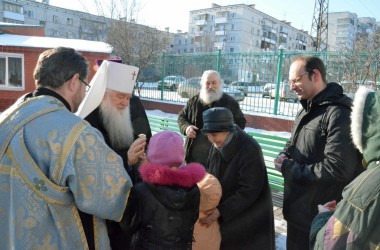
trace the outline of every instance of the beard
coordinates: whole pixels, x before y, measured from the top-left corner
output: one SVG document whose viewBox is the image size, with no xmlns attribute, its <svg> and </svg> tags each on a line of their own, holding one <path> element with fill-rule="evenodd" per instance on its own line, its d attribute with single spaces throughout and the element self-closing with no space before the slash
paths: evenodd
<svg viewBox="0 0 380 250">
<path fill-rule="evenodd" d="M 210 103 L 220 100 L 223 94 L 222 87 L 220 84 L 220 87 L 218 89 L 214 90 L 207 90 L 203 85 L 200 91 L 200 95 L 199 96 L 203 103 L 204 102 L 206 104 L 212 104 Z"/>
<path fill-rule="evenodd" d="M 111 145 L 115 149 L 120 149 L 129 148 L 131 144 L 132 144 L 134 140 L 133 129 L 130 114 L 130 106 L 121 111 L 119 110 L 110 103 L 108 98 L 101 103 L 100 108 L 100 116 L 107 132 Z"/>
</svg>

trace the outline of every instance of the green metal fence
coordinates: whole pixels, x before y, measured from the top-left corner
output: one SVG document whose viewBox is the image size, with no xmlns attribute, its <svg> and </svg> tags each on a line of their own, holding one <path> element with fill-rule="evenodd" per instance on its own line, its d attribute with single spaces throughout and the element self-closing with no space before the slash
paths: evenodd
<svg viewBox="0 0 380 250">
<path fill-rule="evenodd" d="M 217 70 L 220 74 L 225 84 L 229 84 L 235 81 L 241 81 L 249 83 L 248 94 L 243 101 L 239 102 L 242 110 L 249 112 L 261 113 L 294 117 L 299 109 L 299 102 L 293 103 L 280 100 L 279 97 L 280 82 L 287 82 L 289 69 L 293 57 L 303 54 L 307 54 L 320 57 L 325 62 L 327 73 L 327 81 L 341 83 L 346 93 L 352 94 L 359 85 L 366 85 L 374 89 L 376 89 L 379 82 L 378 63 L 379 53 L 370 55 L 363 53 L 323 52 L 292 52 L 280 49 L 276 52 L 230 53 L 225 53 L 221 51 L 210 53 L 186 54 L 168 54 L 164 53 L 157 58 L 156 62 L 145 69 L 140 69 L 140 71 L 136 93 L 145 99 L 155 99 L 174 102 L 185 103 L 188 99 L 178 95 L 176 89 L 168 89 L 163 85 L 165 77 L 170 76 L 182 76 L 188 79 L 194 77 L 200 77 L 205 70 Z M 274 98 L 262 97 L 263 85 L 267 83 L 276 83 Z"/>
</svg>

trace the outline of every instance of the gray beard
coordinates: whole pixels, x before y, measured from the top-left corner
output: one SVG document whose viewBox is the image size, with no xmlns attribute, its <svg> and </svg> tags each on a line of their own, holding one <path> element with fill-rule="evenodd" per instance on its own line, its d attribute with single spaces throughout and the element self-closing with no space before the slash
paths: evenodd
<svg viewBox="0 0 380 250">
<path fill-rule="evenodd" d="M 223 94 L 222 87 L 221 87 L 215 91 L 207 91 L 205 87 L 202 86 L 199 97 L 200 97 L 201 101 L 205 103 L 206 104 L 210 104 L 216 101 L 220 100 Z"/>
<path fill-rule="evenodd" d="M 134 140 L 133 129 L 130 116 L 130 106 L 129 106 L 121 112 L 114 107 L 106 100 L 101 103 L 100 108 L 100 116 L 108 135 L 111 145 L 115 149 L 120 149 L 129 148 L 131 144 L 132 144 Z"/>
</svg>

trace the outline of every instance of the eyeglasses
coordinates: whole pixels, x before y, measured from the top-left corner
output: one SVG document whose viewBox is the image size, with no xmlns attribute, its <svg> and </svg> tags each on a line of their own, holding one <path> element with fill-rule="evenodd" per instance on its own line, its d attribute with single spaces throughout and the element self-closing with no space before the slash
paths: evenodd
<svg viewBox="0 0 380 250">
<path fill-rule="evenodd" d="M 78 79 L 84 84 L 86 85 L 86 90 L 84 91 L 88 92 L 90 90 L 91 86 L 86 82 L 79 77 Z"/>
<path fill-rule="evenodd" d="M 292 80 L 289 80 L 289 85 L 295 84 L 299 82 L 302 78 L 304 76 L 310 72 L 305 72 L 305 73 L 299 76 Z"/>
<path fill-rule="evenodd" d="M 90 90 L 91 86 L 86 82 L 79 77 L 78 79 L 85 85 L 86 85 L 86 90 L 84 91 L 88 92 Z M 68 78 L 67 79 L 66 81 L 70 80 L 75 74 L 78 74 L 76 73 L 75 73 Z"/>
</svg>

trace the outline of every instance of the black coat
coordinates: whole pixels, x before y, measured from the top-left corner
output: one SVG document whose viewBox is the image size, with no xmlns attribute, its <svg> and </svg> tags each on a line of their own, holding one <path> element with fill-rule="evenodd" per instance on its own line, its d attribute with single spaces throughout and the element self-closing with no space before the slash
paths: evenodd
<svg viewBox="0 0 380 250">
<path fill-rule="evenodd" d="M 132 243 L 130 247 L 125 246 L 125 249 L 148 250 L 191 250 L 192 246 L 194 224 L 197 220 L 199 214 L 200 192 L 196 183 L 200 181 L 206 173 L 204 167 L 199 164 L 193 163 L 181 167 L 176 170 L 171 169 L 167 166 L 147 162 L 141 165 L 140 169 L 143 181 L 133 186 L 121 224 L 127 235 L 132 235 Z"/>
<path fill-rule="evenodd" d="M 85 118 L 90 124 L 101 132 L 107 145 L 115 151 L 123 160 L 125 168 L 130 176 L 132 181 L 134 184 L 140 181 L 139 175 L 136 168 L 128 165 L 128 155 L 129 145 L 127 145 L 122 149 L 114 149 L 111 144 L 107 131 L 100 117 L 99 106 Z M 134 138 L 137 139 L 139 134 L 145 134 L 148 142 L 152 134 L 148 119 L 143 106 L 139 97 L 132 95 L 129 105 L 130 107 L 131 121 L 134 132 Z M 129 244 L 129 240 L 123 233 L 119 223 L 107 220 L 107 227 L 111 245 L 113 250 L 121 249 L 125 249 L 125 245 Z M 93 240 L 92 223 L 92 216 L 81 212 L 80 213 L 86 236 L 89 240 L 90 249 L 94 249 L 92 244 Z"/>
<path fill-rule="evenodd" d="M 283 207 L 284 218 L 295 226 L 309 233 L 312 220 L 318 212 L 317 205 L 333 200 L 339 201 L 344 187 L 358 175 L 361 158 L 359 153 L 353 145 L 350 134 L 350 117 L 352 100 L 344 95 L 341 86 L 335 83 L 331 83 L 311 101 L 300 100 L 303 107 L 297 115 L 291 137 L 287 143 L 284 151 L 291 159 L 283 161 L 282 168 L 285 183 Z"/>
<path fill-rule="evenodd" d="M 218 178 L 222 187 L 222 197 L 218 209 L 221 215 L 219 219 L 222 239 L 221 249 L 247 250 L 252 249 L 268 250 L 275 249 L 274 219 L 271 192 L 268 181 L 267 172 L 264 161 L 262 151 L 258 143 L 250 136 L 236 126 L 236 129 L 230 142 L 226 145 L 220 151 L 214 147 L 211 148 L 207 164 L 207 168 L 208 172 Z"/>
<path fill-rule="evenodd" d="M 208 141 L 207 136 L 201 133 L 201 129 L 203 128 L 203 120 L 202 113 L 206 110 L 215 107 L 223 107 L 228 109 L 232 112 L 234 119 L 235 124 L 237 124 L 241 129 L 245 129 L 246 120 L 239 106 L 239 103 L 232 97 L 225 93 L 224 93 L 221 99 L 212 103 L 208 105 L 204 104 L 199 98 L 199 94 L 189 99 L 186 106 L 180 111 L 178 118 L 178 123 L 180 130 L 180 132 L 186 135 L 186 128 L 191 125 L 198 127 L 196 138 L 190 139 L 186 137 L 185 148 L 185 162 L 198 162 L 204 165 L 206 164 L 208 153 L 211 147 L 211 143 Z"/>
</svg>

